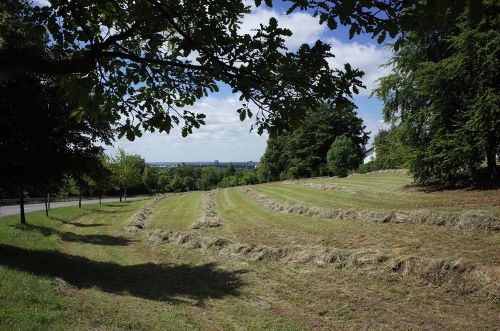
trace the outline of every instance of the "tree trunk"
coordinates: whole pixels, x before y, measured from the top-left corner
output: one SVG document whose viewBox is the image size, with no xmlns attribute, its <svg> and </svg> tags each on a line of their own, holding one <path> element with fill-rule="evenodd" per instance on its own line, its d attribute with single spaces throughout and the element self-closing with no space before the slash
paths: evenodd
<svg viewBox="0 0 500 331">
<path fill-rule="evenodd" d="M 26 221 L 24 207 L 24 191 L 22 187 L 21 186 L 20 193 L 20 220 L 21 224 L 26 224 Z"/>
<path fill-rule="evenodd" d="M 489 179 L 493 182 L 497 181 L 498 179 L 498 172 L 496 164 L 496 156 L 494 150 L 493 152 L 489 152 L 487 156 L 487 161 L 488 173 Z"/>
<path fill-rule="evenodd" d="M 48 204 L 47 195 L 45 195 L 45 200 L 44 198 L 45 205 L 45 209 L 46 217 L 50 216 L 49 215 L 48 210 Z"/>
<path fill-rule="evenodd" d="M 102 200 L 101 202 L 102 198 L 102 194 L 99 194 L 99 204 L 102 205 Z"/>
<path fill-rule="evenodd" d="M 127 199 L 127 195 L 126 186 L 124 189 L 124 199 L 126 202 Z"/>
<path fill-rule="evenodd" d="M 81 208 L 82 196 L 81 189 L 79 192 L 79 208 Z"/>
<path fill-rule="evenodd" d="M 122 202 L 122 195 L 123 195 L 121 190 L 120 192 L 120 197 L 119 201 Z"/>
<path fill-rule="evenodd" d="M 49 212 L 51 210 L 50 197 L 50 193 L 47 194 L 47 200 L 48 208 Z"/>
<path fill-rule="evenodd" d="M 494 137 L 490 137 L 488 141 L 487 152 L 487 160 L 488 174 L 489 178 L 492 182 L 496 182 L 498 179 L 498 171 L 496 163 L 496 159 L 497 145 Z"/>
</svg>

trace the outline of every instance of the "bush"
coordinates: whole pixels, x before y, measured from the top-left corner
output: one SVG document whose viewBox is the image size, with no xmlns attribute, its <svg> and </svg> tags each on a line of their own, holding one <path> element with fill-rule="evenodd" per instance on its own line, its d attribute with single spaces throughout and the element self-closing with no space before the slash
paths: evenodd
<svg viewBox="0 0 500 331">
<path fill-rule="evenodd" d="M 361 164 L 358 169 L 357 172 L 363 174 L 374 171 L 379 170 L 375 161 L 371 161 L 364 164 Z"/>
<path fill-rule="evenodd" d="M 347 176 L 349 171 L 352 170 L 357 169 L 361 161 L 361 157 L 357 147 L 349 137 L 342 135 L 333 142 L 327 154 L 327 163 L 329 168 L 333 173 L 333 174 L 338 176 L 343 177 Z"/>
</svg>

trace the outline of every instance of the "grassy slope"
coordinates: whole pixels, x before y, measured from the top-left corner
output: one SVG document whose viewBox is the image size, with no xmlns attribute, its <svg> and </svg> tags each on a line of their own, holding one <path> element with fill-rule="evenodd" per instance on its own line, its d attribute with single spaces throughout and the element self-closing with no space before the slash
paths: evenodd
<svg viewBox="0 0 500 331">
<path fill-rule="evenodd" d="M 75 207 L 56 209 L 51 212 L 51 219 L 47 220 L 41 211 L 28 214 L 28 227 L 20 227 L 15 216 L 2 218 L 0 224 L 0 237 L 2 260 L 0 271 L 1 286 L 0 291 L 0 329 L 41 329 L 89 329 L 97 327 L 107 329 L 126 329 L 163 328 L 165 324 L 174 329 L 191 329 L 192 323 L 182 315 L 182 310 L 174 310 L 166 303 L 161 304 L 147 299 L 148 295 L 141 287 L 141 279 L 135 279 L 150 272 L 146 263 L 150 260 L 142 248 L 122 236 L 120 228 L 136 210 L 144 205 L 146 200 L 120 204 L 116 203 L 99 206 L 86 205 L 80 210 Z M 135 296 L 127 294 L 131 291 L 137 292 Z"/>
<path fill-rule="evenodd" d="M 101 206 L 84 206 L 81 211 L 74 207 L 54 210 L 50 221 L 41 213 L 28 214 L 29 227 L 17 227 L 17 217 L 0 218 L 0 328 L 38 329 L 42 327 L 53 329 L 195 329 L 282 330 L 360 328 L 405 329 L 411 328 L 434 329 L 497 328 L 500 306 L 480 297 L 458 295 L 441 288 L 426 286 L 410 278 L 401 279 L 395 276 L 292 264 L 251 261 L 201 250 L 190 250 L 173 244 L 157 245 L 148 243 L 140 233 L 130 238 L 122 230 L 132 214 L 147 202 L 140 201 L 121 204 L 117 203 Z M 274 213 L 260 208 L 242 192 L 236 189 L 225 189 L 216 193 L 218 211 L 223 221 L 222 227 L 198 231 L 208 236 L 228 238 L 240 242 L 277 246 L 299 244 L 356 248 L 385 248 L 397 253 L 430 256 L 464 256 L 492 267 L 499 266 L 500 238 L 496 235 L 467 235 L 445 228 L 399 224 L 378 224 L 324 220 Z M 185 232 L 200 217 L 202 193 L 197 192 L 168 198 L 157 205 L 148 227 Z M 28 249 L 44 251 L 40 255 Z"/>
<path fill-rule="evenodd" d="M 264 300 L 286 311 L 288 315 L 312 328 L 356 328 L 371 327 L 375 324 L 382 328 L 406 328 L 410 326 L 426 328 L 446 328 L 451 329 L 494 325 L 500 307 L 477 298 L 455 295 L 444 290 L 420 285 L 410 279 L 398 280 L 394 277 L 374 274 L 362 275 L 355 272 L 291 265 L 285 266 L 278 263 L 266 262 L 251 265 L 262 280 L 252 284 L 256 287 L 265 286 L 269 291 Z M 472 236 L 453 233 L 448 229 L 420 226 L 373 224 L 350 222 L 313 220 L 305 217 L 273 213 L 260 208 L 242 192 L 236 189 L 226 189 L 218 193 L 217 200 L 219 212 L 225 222 L 223 227 L 216 229 L 218 235 L 240 242 L 261 243 L 274 246 L 298 244 L 319 245 L 354 248 L 390 247 L 393 251 L 423 255 L 442 256 L 453 251 L 458 255 L 469 255 L 491 265 L 498 265 L 498 237 L 485 236 L 476 241 Z M 484 247 L 491 240 L 496 241 Z"/>
<path fill-rule="evenodd" d="M 352 194 L 333 190 L 321 190 L 289 184 L 275 183 L 255 186 L 256 189 L 277 200 L 292 204 L 300 204 L 323 207 L 336 208 L 381 209 L 416 209 L 423 208 L 453 211 L 476 209 L 487 209 L 500 216 L 500 190 L 469 191 L 459 190 L 426 193 L 407 186 L 411 183 L 411 178 L 405 174 L 391 173 L 380 173 L 352 176 L 344 178 L 320 178 L 303 181 L 309 183 L 337 184 L 346 187 L 356 193 Z"/>
<path fill-rule="evenodd" d="M 157 206 L 153 212 L 149 225 L 152 228 L 160 228 L 170 230 L 184 230 L 197 221 L 200 214 L 201 203 L 203 195 L 203 192 L 194 192 L 194 193 L 178 195 L 174 195 L 164 200 Z"/>
</svg>

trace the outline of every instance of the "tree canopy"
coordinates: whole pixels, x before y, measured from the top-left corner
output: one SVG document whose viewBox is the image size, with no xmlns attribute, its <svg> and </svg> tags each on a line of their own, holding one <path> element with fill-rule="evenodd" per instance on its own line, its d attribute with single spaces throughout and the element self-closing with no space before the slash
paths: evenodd
<svg viewBox="0 0 500 331">
<path fill-rule="evenodd" d="M 254 115 L 257 130 L 261 132 L 294 125 L 302 116 L 302 109 L 316 105 L 322 100 L 339 100 L 356 93 L 361 84 L 360 80 L 361 72 L 346 65 L 345 70 L 330 69 L 326 60 L 331 54 L 329 45 L 317 40 L 312 46 L 304 44 L 295 52 L 288 51 L 284 45 L 285 38 L 291 35 L 290 31 L 279 27 L 275 18 L 263 23 L 252 35 L 239 30 L 242 16 L 251 10 L 241 1 L 189 1 L 135 0 L 117 1 L 113 0 L 51 1 L 49 6 L 34 6 L 23 0 L 10 0 L 2 3 L 1 39 L 10 40 L 23 39 L 46 40 L 42 48 L 25 42 L 0 48 L 0 70 L 3 76 L 26 72 L 58 77 L 64 84 L 65 89 L 82 105 L 81 111 L 106 113 L 109 121 L 118 126 L 121 133 L 132 139 L 144 130 L 169 132 L 173 125 L 181 123 L 183 136 L 204 122 L 205 115 L 185 110 L 202 97 L 218 90 L 218 83 L 226 84 L 241 96 L 242 106 L 238 111 L 241 118 Z M 249 109 L 251 102 L 258 110 L 254 113 Z"/>
<path fill-rule="evenodd" d="M 119 149 L 117 155 L 109 159 L 109 168 L 112 174 L 114 183 L 116 184 L 119 189 L 123 190 L 122 193 L 125 198 L 127 194 L 126 189 L 139 184 L 143 181 L 142 175 L 146 166 L 145 161 L 141 156 L 128 154 L 123 149 Z M 120 195 L 120 202 L 122 198 L 122 195 Z"/>
<path fill-rule="evenodd" d="M 242 33 L 239 29 L 243 15 L 250 13 L 251 8 L 241 0 L 189 0 L 180 2 L 163 0 L 83 0 L 79 1 L 53 0 L 46 6 L 38 6 L 25 0 L 6 0 L 0 6 L 0 72 L 2 77 L 18 73 L 33 73 L 59 78 L 68 94 L 74 97 L 82 107 L 79 112 L 99 112 L 106 115 L 108 122 L 118 126 L 120 134 L 132 140 L 144 131 L 170 131 L 174 125 L 182 125 L 182 134 L 186 135 L 204 123 L 205 115 L 189 109 L 200 98 L 218 90 L 219 83 L 225 84 L 240 95 L 242 105 L 237 111 L 241 119 L 254 116 L 256 130 L 261 133 L 265 130 L 274 133 L 297 125 L 304 117 L 304 108 L 316 109 L 324 101 L 339 101 L 356 93 L 361 86 L 361 72 L 346 65 L 343 70 L 331 69 L 325 60 L 332 55 L 330 46 L 320 41 L 302 45 L 297 51 L 288 51 L 283 43 L 292 32 L 279 27 L 274 17 L 251 33 Z M 290 0 L 288 13 L 306 9 L 334 30 L 338 24 L 349 26 L 350 36 L 361 33 L 369 33 L 381 43 L 388 35 L 393 38 L 419 27 L 430 29 L 443 24 L 468 7 L 479 20 L 486 10 L 481 1 L 413 1 L 409 0 L 387 1 Z M 272 0 L 265 0 L 266 5 L 272 6 Z M 256 0 L 254 5 L 261 6 L 262 1 Z M 252 113 L 252 103 L 257 110 Z"/>
<path fill-rule="evenodd" d="M 470 184 L 478 179 L 482 162 L 486 159 L 490 182 L 498 179 L 496 159 L 500 144 L 500 103 L 498 85 L 500 78 L 498 72 L 499 63 L 500 38 L 498 34 L 500 20 L 497 14 L 489 15 L 478 25 L 470 18 L 471 12 L 465 11 L 453 25 L 431 33 L 411 33 L 396 53 L 392 61 L 394 69 L 390 75 L 381 79 L 381 85 L 375 92 L 384 102 L 385 119 L 399 124 L 404 132 L 406 141 L 413 151 L 410 167 L 417 181 L 423 184 L 454 185 Z"/>
<path fill-rule="evenodd" d="M 368 140 L 368 136 L 363 125 L 362 119 L 357 116 L 354 104 L 349 102 L 336 105 L 323 105 L 317 110 L 308 112 L 302 127 L 268 140 L 267 147 L 259 166 L 261 174 L 267 181 L 292 178 L 301 178 L 328 174 L 329 172 L 326 161 L 327 152 L 336 138 L 345 135 L 349 137 L 355 146 L 355 152 L 358 157 L 362 158 L 362 148 Z"/>
<path fill-rule="evenodd" d="M 359 147 L 351 139 L 345 135 L 341 136 L 336 138 L 328 151 L 327 156 L 327 165 L 334 175 L 341 177 L 346 177 L 351 170 L 357 169 L 361 162 L 361 156 L 359 153 Z"/>
</svg>

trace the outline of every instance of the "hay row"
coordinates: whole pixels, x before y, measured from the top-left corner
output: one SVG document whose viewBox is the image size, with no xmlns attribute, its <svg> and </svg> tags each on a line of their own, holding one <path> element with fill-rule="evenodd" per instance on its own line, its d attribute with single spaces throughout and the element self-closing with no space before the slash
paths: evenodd
<svg viewBox="0 0 500 331">
<path fill-rule="evenodd" d="M 178 232 L 166 231 L 157 229 L 148 233 L 149 240 L 157 244 L 166 243 L 176 244 L 186 248 L 207 250 L 218 254 L 242 258 L 255 261 L 276 261 L 286 263 L 296 263 L 324 267 L 329 266 L 339 269 L 355 269 L 401 275 L 403 277 L 416 277 L 425 283 L 443 287 L 461 294 L 473 294 L 487 297 L 495 301 L 500 301 L 500 284 L 493 279 L 485 268 L 460 258 L 444 258 L 438 259 L 413 256 L 394 256 L 388 253 L 371 249 L 346 249 L 328 248 L 317 246 L 293 246 L 280 248 L 263 245 L 235 243 L 224 238 L 209 238 L 193 232 Z"/>
<path fill-rule="evenodd" d="M 146 226 L 152 213 L 155 208 L 166 196 L 162 195 L 163 196 L 156 197 L 150 202 L 143 207 L 140 211 L 133 215 L 130 222 L 124 230 L 129 233 L 134 233 L 138 231 L 143 230 Z"/>
<path fill-rule="evenodd" d="M 194 229 L 205 229 L 214 227 L 218 227 L 222 225 L 222 220 L 218 217 L 216 209 L 216 201 L 215 196 L 216 190 L 212 190 L 204 193 L 201 211 L 201 215 L 197 223 L 194 224 L 189 228 Z"/>
<path fill-rule="evenodd" d="M 391 210 L 383 211 L 364 210 L 323 208 L 298 205 L 291 205 L 275 201 L 266 195 L 248 187 L 241 187 L 240 189 L 251 197 L 256 200 L 259 206 L 274 211 L 287 214 L 298 214 L 314 218 L 318 218 L 337 219 L 351 221 L 365 221 L 379 223 L 400 223 L 421 224 L 437 226 L 444 226 L 471 232 L 481 232 L 496 231 L 500 230 L 500 220 L 489 212 L 481 210 L 472 210 L 461 213 L 454 213 L 428 210 L 426 209 L 402 211 Z"/>
<path fill-rule="evenodd" d="M 348 176 L 351 177 L 349 176 L 367 175 L 384 173 L 391 173 L 408 174 L 408 169 L 380 169 L 382 170 L 377 170 L 365 173 L 353 173 Z"/>
<path fill-rule="evenodd" d="M 331 184 L 314 183 L 296 180 L 288 180 L 281 183 L 286 184 L 291 184 L 307 188 L 310 188 L 322 190 L 330 190 L 337 191 L 349 194 L 355 194 L 356 192 L 347 187 L 340 185 L 331 183 Z"/>
</svg>

